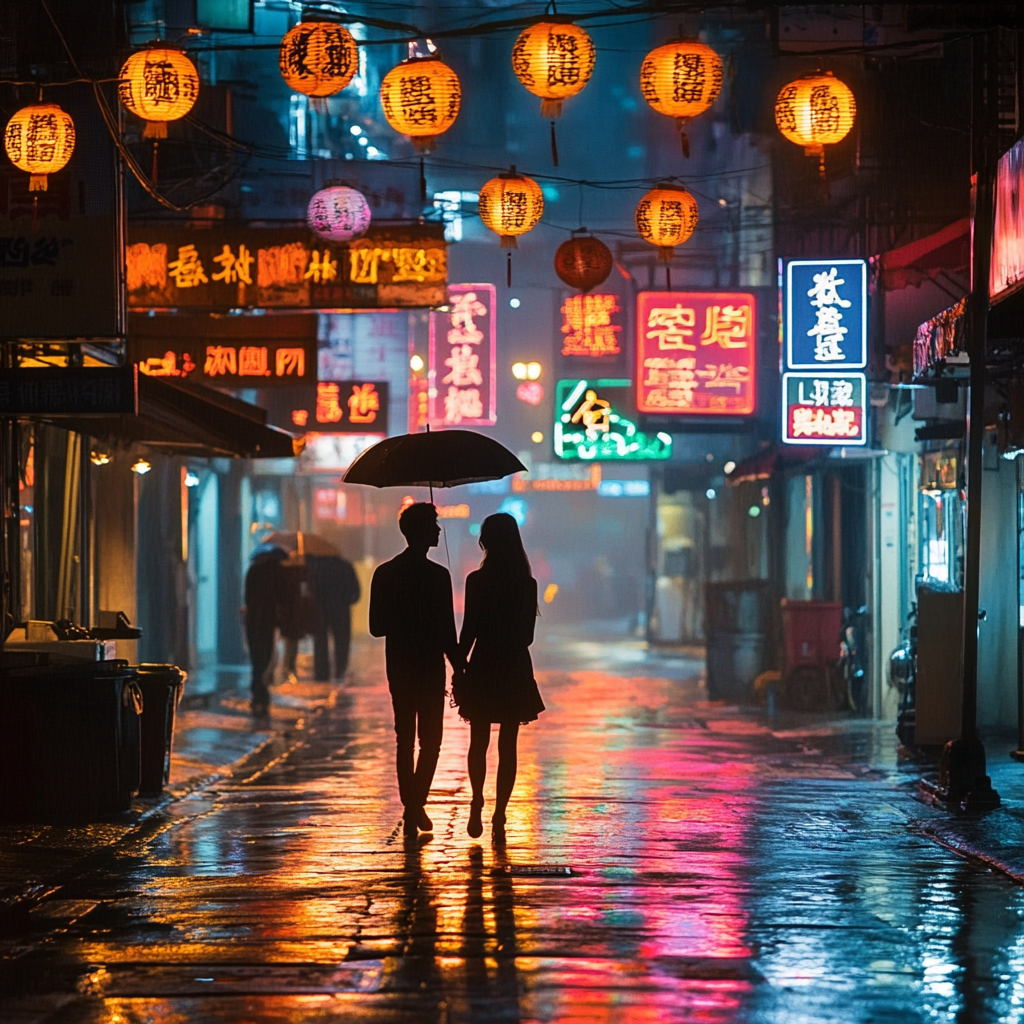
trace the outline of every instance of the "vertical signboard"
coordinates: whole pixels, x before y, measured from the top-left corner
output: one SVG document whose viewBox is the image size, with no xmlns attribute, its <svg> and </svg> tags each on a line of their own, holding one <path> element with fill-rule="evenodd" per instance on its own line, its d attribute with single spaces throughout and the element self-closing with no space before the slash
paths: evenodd
<svg viewBox="0 0 1024 1024">
<path fill-rule="evenodd" d="M 448 287 L 448 311 L 430 313 L 429 366 L 429 398 L 431 422 L 446 426 L 492 425 L 496 422 L 496 326 L 495 322 L 496 290 L 492 284 L 455 284 Z"/>
<path fill-rule="evenodd" d="M 643 413 L 689 416 L 750 416 L 756 412 L 756 298 L 750 293 L 641 292 L 638 297 L 637 336 L 637 409 Z"/>
<path fill-rule="evenodd" d="M 1016 289 L 1024 279 L 1024 195 L 1024 140 L 1019 140 L 1009 151 L 999 158 L 996 183 L 993 242 L 990 275 L 990 297 L 997 302 Z"/>
<path fill-rule="evenodd" d="M 573 294 L 565 299 L 560 309 L 562 320 L 561 330 L 562 338 L 561 354 L 565 357 L 601 357 L 618 355 L 621 351 L 623 325 L 621 318 L 622 310 L 616 294 Z"/>
<path fill-rule="evenodd" d="M 785 265 L 783 285 L 783 329 L 782 440 L 788 444 L 863 445 L 867 442 L 867 381 L 863 369 L 867 364 L 868 313 L 867 296 L 867 263 L 863 259 L 839 260 L 790 260 Z"/>
</svg>

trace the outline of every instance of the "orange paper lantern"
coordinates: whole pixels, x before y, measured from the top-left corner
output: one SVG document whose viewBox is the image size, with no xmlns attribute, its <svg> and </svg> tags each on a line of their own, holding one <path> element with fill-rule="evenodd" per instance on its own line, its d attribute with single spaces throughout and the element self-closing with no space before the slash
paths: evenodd
<svg viewBox="0 0 1024 1024">
<path fill-rule="evenodd" d="M 806 155 L 817 155 L 823 159 L 824 146 L 840 142 L 852 129 L 856 116 L 856 103 L 852 92 L 846 84 L 836 78 L 828 71 L 801 78 L 785 86 L 778 95 L 775 105 L 775 122 L 785 138 L 804 147 Z"/>
<path fill-rule="evenodd" d="M 461 104 L 461 85 L 457 74 L 436 55 L 425 57 L 413 57 L 396 66 L 385 76 L 380 88 L 380 98 L 385 118 L 394 130 L 410 137 L 415 147 L 421 151 L 429 150 L 435 137 L 448 130 L 455 123 Z"/>
<path fill-rule="evenodd" d="M 570 286 L 586 293 L 607 279 L 613 267 L 613 256 L 608 247 L 598 239 L 586 234 L 580 234 L 562 243 L 556 251 L 554 262 L 556 273 L 561 280 Z"/>
<path fill-rule="evenodd" d="M 359 69 L 359 53 L 357 43 L 346 27 L 316 16 L 310 20 L 303 20 L 287 32 L 283 38 L 279 52 L 279 67 L 283 78 L 291 89 L 315 99 L 320 99 L 336 94 L 350 83 Z"/>
<path fill-rule="evenodd" d="M 672 258 L 674 246 L 682 244 L 690 238 L 698 223 L 699 213 L 696 199 L 681 186 L 672 184 L 662 184 L 649 191 L 641 200 L 636 209 L 635 220 L 638 232 L 643 239 L 659 248 L 659 257 L 667 262 Z"/>
<path fill-rule="evenodd" d="M 514 165 L 508 175 L 501 175 L 488 181 L 480 191 L 478 207 L 481 220 L 487 228 L 499 235 L 501 248 L 510 249 L 517 248 L 516 238 L 534 228 L 543 214 L 544 203 L 542 189 L 532 178 L 516 175 Z"/>
<path fill-rule="evenodd" d="M 22 108 L 11 117 L 5 129 L 4 143 L 7 156 L 17 168 L 30 174 L 29 191 L 46 191 L 48 186 L 47 176 L 64 168 L 72 155 L 75 145 L 75 130 L 72 118 L 56 104 L 40 103 Z"/>
<path fill-rule="evenodd" d="M 134 54 L 125 62 L 120 73 L 118 87 L 119 98 L 126 109 L 147 122 L 145 137 L 166 138 L 166 123 L 184 117 L 192 108 L 199 94 L 200 78 L 194 65 L 181 49 L 151 48 Z"/>
<path fill-rule="evenodd" d="M 597 52 L 590 37 L 583 29 L 569 22 L 543 21 L 530 26 L 521 33 L 513 47 L 511 57 L 513 71 L 527 90 L 542 99 L 541 116 L 552 118 L 560 116 L 564 100 L 577 94 L 585 87 L 593 72 Z"/>
<path fill-rule="evenodd" d="M 723 67 L 721 59 L 713 49 L 697 41 L 676 41 L 656 48 L 644 59 L 640 74 L 640 86 L 642 94 L 651 107 L 658 112 L 675 118 L 682 140 L 684 155 L 689 156 L 689 144 L 684 128 L 688 120 L 703 113 L 710 108 L 720 94 L 723 80 Z"/>
</svg>

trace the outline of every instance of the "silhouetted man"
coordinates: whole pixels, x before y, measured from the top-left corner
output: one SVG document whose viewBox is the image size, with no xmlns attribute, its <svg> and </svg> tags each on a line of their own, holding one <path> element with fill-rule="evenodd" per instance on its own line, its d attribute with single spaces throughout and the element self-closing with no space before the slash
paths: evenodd
<svg viewBox="0 0 1024 1024">
<path fill-rule="evenodd" d="M 433 830 L 424 808 L 438 759 L 442 737 L 446 673 L 444 656 L 454 665 L 461 664 L 455 627 L 451 579 L 448 570 L 427 558 L 428 549 L 437 545 L 440 534 L 435 505 L 419 502 L 403 510 L 398 523 L 408 545 L 404 552 L 376 568 L 371 584 L 369 626 L 371 635 L 386 637 L 386 666 L 395 717 L 397 775 L 401 800 L 405 808 L 404 827 L 407 835 Z M 418 731 L 419 756 L 414 769 L 414 741 Z"/>
<path fill-rule="evenodd" d="M 261 716 L 269 712 L 270 696 L 267 675 L 273 656 L 276 629 L 280 612 L 279 606 L 281 589 L 281 563 L 287 556 L 285 551 L 276 546 L 262 545 L 255 552 L 244 582 L 244 617 L 246 637 L 252 663 L 251 708 L 254 715 Z"/>
<path fill-rule="evenodd" d="M 324 681 L 345 676 L 348 667 L 351 637 L 351 606 L 359 601 L 361 595 L 358 577 L 351 562 L 340 556 L 307 556 L 307 578 L 315 613 L 316 627 L 314 633 L 314 679 Z M 331 671 L 328 633 L 334 637 L 334 670 L 332 675 Z"/>
</svg>

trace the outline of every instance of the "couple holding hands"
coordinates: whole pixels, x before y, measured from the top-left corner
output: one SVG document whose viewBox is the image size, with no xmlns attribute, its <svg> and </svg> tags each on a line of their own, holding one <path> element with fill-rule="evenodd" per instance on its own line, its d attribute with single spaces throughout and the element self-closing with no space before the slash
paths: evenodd
<svg viewBox="0 0 1024 1024">
<path fill-rule="evenodd" d="M 386 669 L 395 717 L 397 775 L 407 837 L 433 828 L 424 808 L 435 770 L 442 740 L 447 657 L 453 668 L 453 701 L 472 728 L 467 767 L 473 793 L 467 830 L 474 839 L 482 834 L 483 787 L 492 724 L 499 724 L 499 761 L 492 827 L 496 838 L 503 838 L 507 806 L 516 778 L 519 725 L 535 720 L 544 708 L 534 677 L 529 651 L 538 612 L 537 589 L 515 518 L 502 512 L 490 516 L 482 523 L 479 542 L 484 552 L 483 563 L 466 579 L 465 610 L 461 635 L 456 636 L 451 578 L 447 569 L 426 557 L 430 548 L 436 546 L 441 535 L 434 504 L 417 502 L 403 510 L 398 523 L 408 545 L 404 552 L 375 569 L 370 594 L 370 633 L 386 637 Z M 414 760 L 414 744 L 418 734 L 420 755 Z"/>
</svg>

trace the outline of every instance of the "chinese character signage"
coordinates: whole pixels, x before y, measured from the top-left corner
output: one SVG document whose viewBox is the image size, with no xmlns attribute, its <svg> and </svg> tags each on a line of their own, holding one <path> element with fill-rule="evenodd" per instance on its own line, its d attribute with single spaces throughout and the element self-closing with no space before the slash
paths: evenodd
<svg viewBox="0 0 1024 1024">
<path fill-rule="evenodd" d="M 750 416 L 756 411 L 756 298 L 750 293 L 641 292 L 638 297 L 637 340 L 637 409 L 644 413 L 695 416 Z"/>
<path fill-rule="evenodd" d="M 492 284 L 456 284 L 448 288 L 448 312 L 432 312 L 430 317 L 429 377 L 430 381 L 430 421 L 448 426 L 493 425 L 496 421 L 496 326 L 495 322 L 496 290 Z"/>
<path fill-rule="evenodd" d="M 317 316 L 303 314 L 290 316 L 243 316 L 219 317 L 182 315 L 170 316 L 129 316 L 129 357 L 144 375 L 181 378 L 219 387 L 242 388 L 292 387 L 312 384 L 317 379 Z"/>
<path fill-rule="evenodd" d="M 671 455 L 672 440 L 669 434 L 659 432 L 652 435 L 642 432 L 619 411 L 631 405 L 632 382 L 627 379 L 601 379 L 597 380 L 559 380 L 556 387 L 555 414 L 553 436 L 555 456 L 563 459 L 596 460 L 615 460 L 666 459 Z"/>
<path fill-rule="evenodd" d="M 442 224 L 375 225 L 364 237 L 343 245 L 314 237 L 305 229 L 265 228 L 239 222 L 201 230 L 143 226 L 135 227 L 125 254 L 129 305 L 133 309 L 196 307 L 212 309 L 254 308 L 364 308 L 433 306 L 443 304 L 447 279 L 447 253 Z"/>
<path fill-rule="evenodd" d="M 786 263 L 784 285 L 784 367 L 788 370 L 821 369 L 860 369 L 867 365 L 867 261 L 858 260 L 791 260 Z"/>
<path fill-rule="evenodd" d="M 791 444 L 866 445 L 867 401 L 866 375 L 861 372 L 791 372 L 783 374 L 783 442 Z"/>
<path fill-rule="evenodd" d="M 0 374 L 0 415 L 85 416 L 135 415 L 137 411 L 137 382 L 134 366 L 119 367 L 93 367 L 87 368 L 57 367 L 45 369 L 7 369 Z"/>
<path fill-rule="evenodd" d="M 312 430 L 346 433 L 387 433 L 388 421 L 388 382 L 343 381 L 319 381 L 316 386 L 315 406 L 307 418 L 306 426 Z"/>
<path fill-rule="evenodd" d="M 621 352 L 622 312 L 616 294 L 575 294 L 567 297 L 561 307 L 562 355 L 570 357 L 580 356 L 587 357 L 615 356 Z"/>
</svg>

